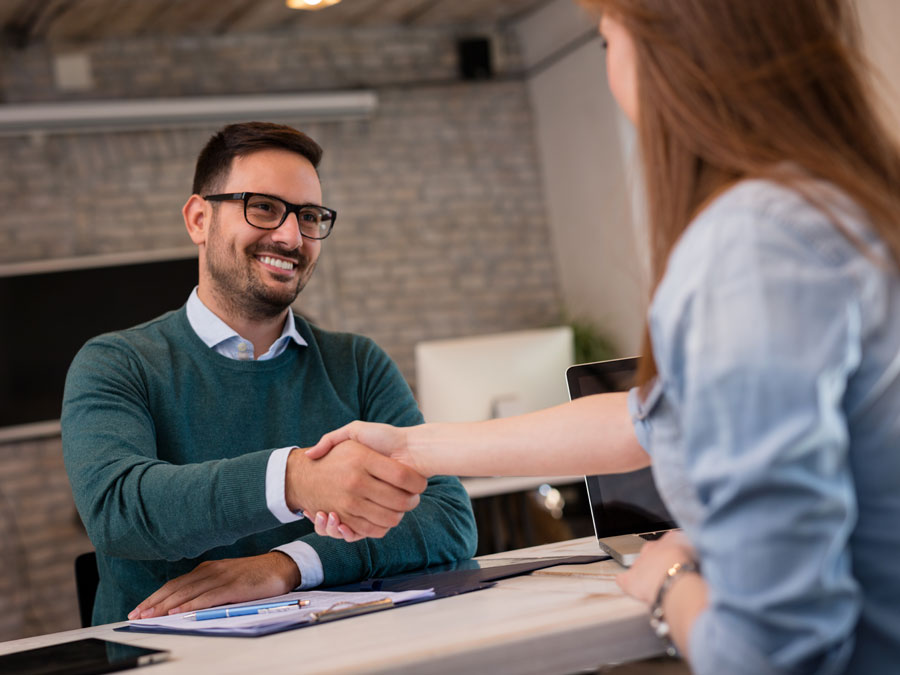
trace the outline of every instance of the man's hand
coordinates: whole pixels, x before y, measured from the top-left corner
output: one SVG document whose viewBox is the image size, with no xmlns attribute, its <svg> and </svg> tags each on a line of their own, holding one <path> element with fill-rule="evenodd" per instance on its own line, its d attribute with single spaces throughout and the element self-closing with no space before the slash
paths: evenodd
<svg viewBox="0 0 900 675">
<path fill-rule="evenodd" d="M 345 441 L 338 444 L 322 459 L 314 460 L 299 450 L 292 451 L 288 458 L 285 492 L 287 504 L 292 511 L 319 512 L 334 512 L 359 538 L 366 537 L 380 538 L 400 522 L 404 514 L 418 505 L 419 495 L 427 486 L 427 480 L 413 470 L 354 441 Z"/>
<path fill-rule="evenodd" d="M 218 605 L 249 601 L 284 594 L 301 585 L 300 573 L 294 561 L 287 555 L 277 551 L 256 556 L 203 562 L 191 572 L 171 580 L 142 602 L 127 617 L 132 620 L 198 610 Z"/>
</svg>

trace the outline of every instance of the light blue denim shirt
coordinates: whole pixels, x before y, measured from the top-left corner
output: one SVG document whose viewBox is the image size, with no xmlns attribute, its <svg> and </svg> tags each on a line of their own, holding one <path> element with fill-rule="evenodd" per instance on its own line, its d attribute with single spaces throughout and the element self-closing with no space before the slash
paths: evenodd
<svg viewBox="0 0 900 675">
<path fill-rule="evenodd" d="M 628 399 L 639 440 L 652 457 L 654 474 L 662 496 L 696 549 L 710 590 L 709 605 L 692 627 L 689 650 L 693 668 L 701 675 L 801 672 L 900 673 L 900 275 L 863 254 L 825 215 L 795 192 L 766 181 L 744 181 L 721 195 L 694 220 L 675 248 L 650 309 L 650 333 L 659 375 L 643 401 L 634 389 Z M 867 230 L 860 213 L 844 197 L 820 184 L 815 189 L 843 225 L 884 260 L 887 251 Z"/>
</svg>

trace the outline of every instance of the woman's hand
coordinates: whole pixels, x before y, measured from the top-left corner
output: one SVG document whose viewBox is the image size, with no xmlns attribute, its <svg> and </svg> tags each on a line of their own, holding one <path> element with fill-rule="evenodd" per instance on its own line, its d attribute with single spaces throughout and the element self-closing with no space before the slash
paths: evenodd
<svg viewBox="0 0 900 675">
<path fill-rule="evenodd" d="M 408 444 L 409 428 L 403 427 L 396 427 L 386 424 L 355 421 L 323 436 L 316 445 L 306 450 L 306 455 L 313 459 L 321 458 L 337 445 L 347 440 L 353 440 L 408 466 L 421 475 L 429 478 L 429 474 L 422 470 L 413 457 Z"/>
<path fill-rule="evenodd" d="M 617 583 L 627 594 L 650 606 L 655 602 L 660 587 L 669 568 L 676 563 L 684 563 L 695 559 L 696 555 L 694 549 L 682 531 L 671 531 L 656 541 L 649 541 L 642 547 L 640 555 L 629 570 L 617 576 Z"/>
<path fill-rule="evenodd" d="M 635 564 L 626 572 L 617 577 L 618 584 L 629 595 L 650 606 L 655 602 L 667 571 L 676 563 L 684 563 L 696 559 L 696 553 L 684 534 L 678 530 L 667 534 L 657 541 L 645 544 Z M 663 614 L 669 627 L 669 636 L 684 658 L 689 659 L 689 641 L 691 629 L 698 616 L 706 609 L 708 602 L 708 587 L 700 574 L 689 573 L 679 577 L 669 588 L 663 601 Z"/>
<path fill-rule="evenodd" d="M 327 514 L 321 511 L 316 513 L 314 517 L 310 512 L 304 511 L 304 516 L 314 522 L 315 528 L 315 532 L 320 535 L 343 540 L 349 542 L 353 542 L 361 540 L 365 537 L 357 533 L 350 527 L 342 523 L 339 516 L 333 512 Z"/>
</svg>

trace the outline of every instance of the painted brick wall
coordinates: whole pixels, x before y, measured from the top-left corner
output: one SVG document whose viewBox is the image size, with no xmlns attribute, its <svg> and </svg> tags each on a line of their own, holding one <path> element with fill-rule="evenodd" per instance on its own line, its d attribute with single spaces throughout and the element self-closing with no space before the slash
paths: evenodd
<svg viewBox="0 0 900 675">
<path fill-rule="evenodd" d="M 77 47 L 90 55 L 96 87 L 79 98 L 115 98 L 277 92 L 365 86 L 378 91 L 379 110 L 370 120 L 304 124 L 303 120 L 283 120 L 307 131 L 326 148 L 321 173 L 326 203 L 341 214 L 312 281 L 298 301 L 298 308 L 326 327 L 368 334 L 384 347 L 414 386 L 413 345 L 420 340 L 551 325 L 559 318 L 560 303 L 532 132 L 532 116 L 524 83 L 514 76 L 520 58 L 511 34 L 493 33 L 500 77 L 487 83 L 456 82 L 455 35 L 452 31 L 374 29 L 306 35 L 271 34 L 90 44 Z M 0 263 L 190 245 L 179 212 L 187 197 L 196 154 L 217 125 L 204 128 L 0 137 L 0 204 Z M 0 444 L 0 640 L 78 626 L 71 566 L 75 555 L 89 547 L 75 513 L 60 456 L 59 438 Z M 3 50 L 0 83 L 6 102 L 52 101 L 73 97 L 54 90 L 52 55 L 75 48 L 36 46 L 24 51 Z"/>
<path fill-rule="evenodd" d="M 0 444 L 0 571 L 0 640 L 79 627 L 73 566 L 76 555 L 92 549 L 75 510 L 68 481 L 62 464 L 61 445 L 58 438 Z"/>
</svg>

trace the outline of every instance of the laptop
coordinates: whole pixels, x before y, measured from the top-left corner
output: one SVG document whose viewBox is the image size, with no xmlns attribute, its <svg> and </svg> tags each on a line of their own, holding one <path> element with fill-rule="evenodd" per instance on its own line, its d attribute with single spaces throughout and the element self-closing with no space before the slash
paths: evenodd
<svg viewBox="0 0 900 675">
<path fill-rule="evenodd" d="M 645 541 L 657 539 L 677 526 L 661 500 L 649 468 L 626 473 L 586 476 L 585 480 L 594 528 L 601 549 L 626 567 L 632 565 Z M 566 375 L 570 399 L 600 393 L 628 391 L 634 384 L 639 358 L 631 357 L 620 359 L 575 365 L 567 368 Z"/>
</svg>

